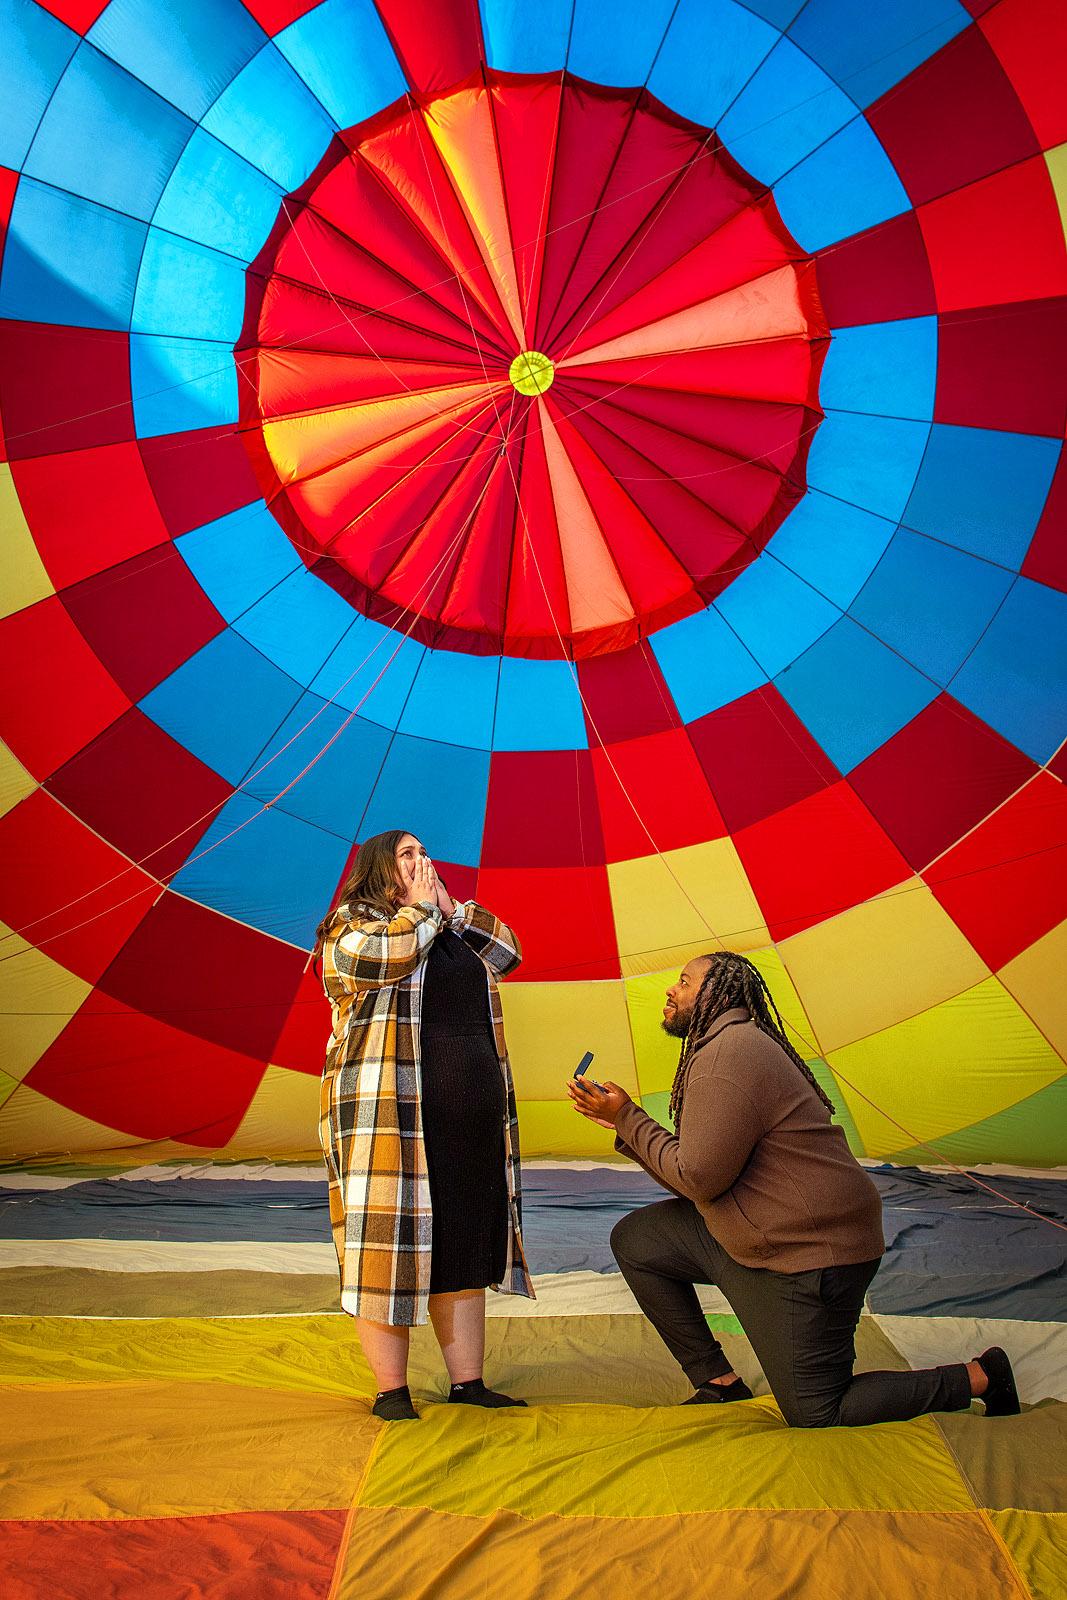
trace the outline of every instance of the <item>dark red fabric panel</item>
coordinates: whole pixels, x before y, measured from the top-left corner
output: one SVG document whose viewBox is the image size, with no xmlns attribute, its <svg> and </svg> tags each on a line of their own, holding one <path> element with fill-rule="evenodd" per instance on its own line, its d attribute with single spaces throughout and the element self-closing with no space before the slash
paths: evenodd
<svg viewBox="0 0 1067 1600">
<path fill-rule="evenodd" d="M 606 858 L 589 750 L 566 750 L 492 753 L 481 855 L 483 867 L 549 867 L 555 864 L 568 867 L 602 864 Z"/>
<path fill-rule="evenodd" d="M 590 746 L 612 744 L 682 726 L 682 721 L 658 663 L 647 641 L 642 641 L 628 649 L 578 662 L 577 669 Z"/>
<path fill-rule="evenodd" d="M 991 969 L 999 968 L 1061 922 L 1067 897 L 1067 788 L 1052 775 L 1040 771 L 1031 782 L 923 875 L 941 904 Z"/>
<path fill-rule="evenodd" d="M 1062 437 L 1067 426 L 1067 298 L 1062 297 L 948 313 L 939 318 L 938 373 L 935 422 Z"/>
<path fill-rule="evenodd" d="M 134 701 L 140 699 L 225 627 L 224 621 L 200 587 L 173 544 L 169 542 L 63 592 L 64 605 L 102 663 Z"/>
<path fill-rule="evenodd" d="M 948 694 L 941 695 L 850 773 L 851 784 L 914 868 L 918 871 L 976 826 L 1037 770 L 1031 760 Z"/>
<path fill-rule="evenodd" d="M 830 246 L 816 255 L 818 283 L 823 308 L 831 328 L 930 315 L 938 310 L 924 239 L 914 212 L 910 211 Z"/>
<path fill-rule="evenodd" d="M 129 708 L 129 699 L 101 664 L 57 597 L 51 596 L 0 621 L 0 735 L 36 778 L 45 778 Z"/>
<path fill-rule="evenodd" d="M 323 992 L 318 968 L 309 969 L 303 977 L 285 1024 L 271 1053 L 272 1064 L 317 1076 L 321 1074 L 326 1051 L 331 1035 L 331 1017 L 330 1008 Z"/>
<path fill-rule="evenodd" d="M 57 589 L 61 589 L 160 544 L 169 537 L 149 484 L 137 444 L 133 441 L 16 461 L 11 471 L 39 553 Z"/>
<path fill-rule="evenodd" d="M 1067 59 L 1067 9 L 1060 0 L 992 0 L 987 4 L 971 5 L 974 14 L 985 13 L 980 28 L 990 42 L 1021 101 L 1043 149 L 1049 149 L 1067 140 L 1067 96 L 1064 92 L 1063 62 Z"/>
<path fill-rule="evenodd" d="M 424 0 L 374 0 L 403 71 L 412 89 L 420 92 L 433 93 L 447 88 L 476 71 L 484 55 L 478 0 L 449 0 L 449 4 L 426 8 Z"/>
<path fill-rule="evenodd" d="M 62 1600 L 103 1600 L 104 1594 L 154 1600 L 326 1600 L 347 1516 L 347 1509 L 298 1511 L 262 1511 L 137 1519 L 9 1521 L 2 1525 L 5 1600 L 39 1600 L 46 1594 Z"/>
<path fill-rule="evenodd" d="M 19 177 L 18 173 L 0 165 L 0 259 L 2 259 L 11 210 Z M 7 460 L 7 455 L 3 432 L 3 417 L 0 409 L 0 461 Z"/>
<path fill-rule="evenodd" d="M 655 851 L 672 850 L 723 837 L 727 832 L 685 728 L 676 728 L 591 751 L 608 862 L 644 857 Z"/>
<path fill-rule="evenodd" d="M 134 707 L 47 780 L 47 791 L 114 846 L 158 877 L 176 873 L 232 792 L 231 786 Z"/>
<path fill-rule="evenodd" d="M 268 1061 L 299 984 L 306 956 L 301 952 L 261 932 L 174 893 L 166 893 L 100 979 L 100 989 L 128 1005 L 215 1043 Z M 235 988 L 234 974 L 242 974 L 242 986 Z"/>
<path fill-rule="evenodd" d="M 844 779 L 746 829 L 735 832 L 732 838 L 774 940 L 784 939 L 863 902 L 911 876 L 909 865 Z"/>
<path fill-rule="evenodd" d="M 129 370 L 128 337 L 124 332 L 10 321 L 0 322 L 0 405 L 9 456 L 12 460 L 118 442 L 135 437 Z"/>
<path fill-rule="evenodd" d="M 988 42 L 978 28 L 970 26 L 868 108 L 867 117 L 915 206 L 1036 154 L 1041 149 L 1023 107 Z"/>
<path fill-rule="evenodd" d="M 1062 449 L 1042 515 L 1035 532 L 1021 570 L 1023 575 L 1036 581 L 1067 591 L 1067 450 Z"/>
<path fill-rule="evenodd" d="M 139 446 L 156 500 L 171 536 L 176 537 L 260 498 L 255 477 L 237 428 L 211 428 L 139 440 Z"/>
<path fill-rule="evenodd" d="M 838 780 L 841 775 L 776 689 L 769 684 L 690 724 L 689 734 L 729 831 L 734 832 L 792 805 Z"/>
<path fill-rule="evenodd" d="M 0 819 L 0 855 L 6 866 L 0 881 L 0 917 L 52 959 L 88 982 L 95 982 L 159 894 L 159 886 L 40 788 Z"/>
<path fill-rule="evenodd" d="M 523 951 L 523 962 L 513 981 L 538 982 L 620 978 L 620 967 L 606 866 L 579 867 L 483 867 L 479 870 L 477 899 L 518 931 Z"/>
</svg>

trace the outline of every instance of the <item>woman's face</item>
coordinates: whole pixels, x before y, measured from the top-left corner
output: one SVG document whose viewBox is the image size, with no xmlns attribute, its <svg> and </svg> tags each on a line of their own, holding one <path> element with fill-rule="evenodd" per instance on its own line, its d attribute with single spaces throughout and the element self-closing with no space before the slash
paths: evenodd
<svg viewBox="0 0 1067 1600">
<path fill-rule="evenodd" d="M 420 841 L 411 834 L 404 834 L 398 843 L 395 851 L 398 881 L 403 884 L 410 883 L 416 859 L 420 856 L 425 857 L 427 853 Z"/>
</svg>

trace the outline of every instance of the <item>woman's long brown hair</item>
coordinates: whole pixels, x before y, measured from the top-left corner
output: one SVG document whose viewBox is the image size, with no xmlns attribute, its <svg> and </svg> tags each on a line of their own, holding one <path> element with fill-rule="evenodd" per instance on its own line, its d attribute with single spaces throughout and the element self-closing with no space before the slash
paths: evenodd
<svg viewBox="0 0 1067 1600">
<path fill-rule="evenodd" d="M 411 830 L 393 829 L 368 838 L 361 843 L 350 871 L 342 886 L 337 903 L 319 925 L 316 935 L 316 952 L 321 948 L 326 932 L 338 908 L 348 903 L 362 904 L 390 920 L 404 897 L 396 861 L 396 851 L 399 843 Z"/>
</svg>

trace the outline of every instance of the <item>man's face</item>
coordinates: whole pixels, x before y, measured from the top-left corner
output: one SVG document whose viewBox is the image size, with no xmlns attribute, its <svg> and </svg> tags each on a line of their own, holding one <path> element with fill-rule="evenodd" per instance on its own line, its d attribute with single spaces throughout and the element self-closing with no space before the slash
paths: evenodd
<svg viewBox="0 0 1067 1600">
<path fill-rule="evenodd" d="M 670 1037 L 683 1038 L 688 1034 L 693 1007 L 702 982 L 711 964 L 706 959 L 698 957 L 689 961 L 682 971 L 677 982 L 666 991 L 666 1002 L 663 1012 L 662 1028 Z"/>
</svg>

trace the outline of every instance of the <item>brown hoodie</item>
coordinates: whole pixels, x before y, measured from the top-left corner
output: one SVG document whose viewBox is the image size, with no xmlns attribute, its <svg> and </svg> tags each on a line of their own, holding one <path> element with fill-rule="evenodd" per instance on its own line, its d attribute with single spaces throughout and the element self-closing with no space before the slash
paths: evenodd
<svg viewBox="0 0 1067 1600">
<path fill-rule="evenodd" d="M 809 1082 L 778 1044 L 752 1021 L 746 1008 L 733 1008 L 716 1018 L 691 1056 L 686 1075 L 679 1137 L 669 1132 L 634 1103 L 625 1104 L 616 1122 L 616 1150 L 638 1161 L 647 1172 L 679 1196 L 693 1200 L 713 1237 L 739 1264 L 786 1273 L 872 1261 L 884 1252 L 879 1191 L 851 1154 L 845 1136 Z"/>
</svg>

